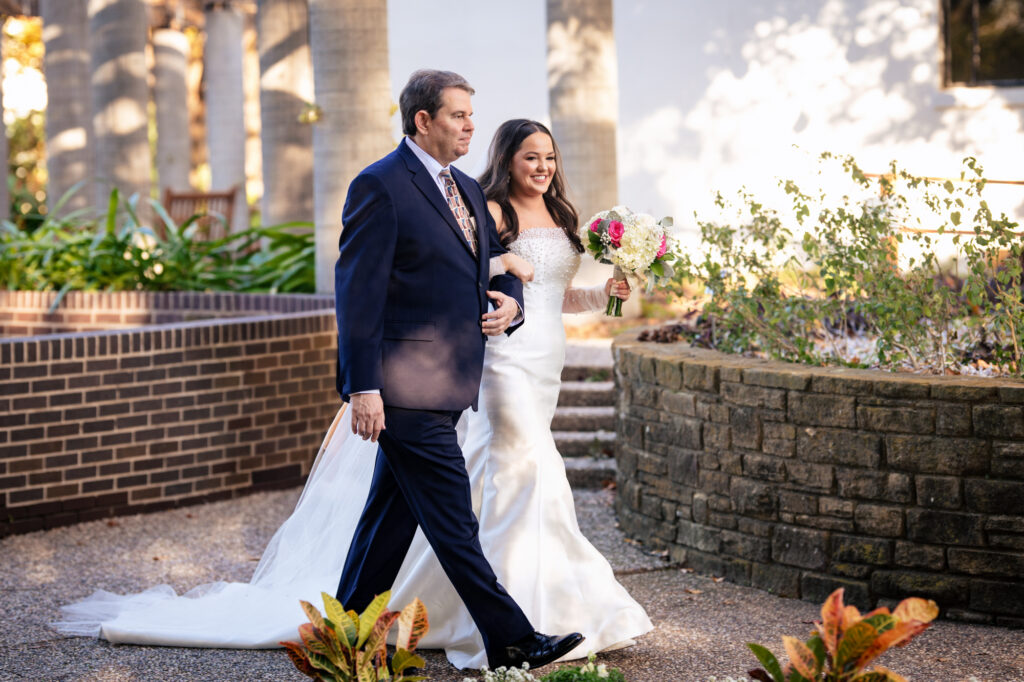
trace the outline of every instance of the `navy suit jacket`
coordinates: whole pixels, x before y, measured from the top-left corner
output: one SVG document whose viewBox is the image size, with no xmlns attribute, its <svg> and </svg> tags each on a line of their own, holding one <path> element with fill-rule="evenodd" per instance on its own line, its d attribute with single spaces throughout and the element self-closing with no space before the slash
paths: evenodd
<svg viewBox="0 0 1024 682">
<path fill-rule="evenodd" d="M 338 345 L 337 389 L 345 401 L 353 393 L 379 388 L 385 406 L 429 410 L 463 410 L 477 402 L 486 337 L 481 331 L 481 317 L 488 309 L 487 289 L 498 290 L 515 298 L 523 306 L 521 281 L 508 273 L 488 281 L 489 258 L 504 253 L 481 188 L 472 178 L 452 167 L 452 174 L 469 211 L 476 217 L 479 258 L 475 257 L 434 179 L 403 141 L 392 153 L 363 170 L 350 185 L 344 208 L 335 277 L 336 312 L 339 332 Z"/>
</svg>

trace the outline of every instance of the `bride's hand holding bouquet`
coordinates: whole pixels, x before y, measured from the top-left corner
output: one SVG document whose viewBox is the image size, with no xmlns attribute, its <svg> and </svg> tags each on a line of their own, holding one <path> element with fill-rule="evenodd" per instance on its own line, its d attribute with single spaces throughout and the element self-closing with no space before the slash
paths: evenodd
<svg viewBox="0 0 1024 682">
<path fill-rule="evenodd" d="M 599 262 L 615 265 L 614 279 L 622 281 L 629 275 L 644 284 L 648 292 L 667 283 L 672 278 L 674 271 L 671 264 L 678 260 L 673 239 L 666 230 L 674 224 L 670 216 L 657 221 L 649 214 L 635 213 L 623 206 L 617 206 L 598 213 L 587 222 L 587 237 L 584 241 L 588 250 Z M 616 295 L 617 289 L 613 286 L 609 291 L 609 299 L 605 314 L 613 316 L 621 316 L 622 299 Z"/>
</svg>

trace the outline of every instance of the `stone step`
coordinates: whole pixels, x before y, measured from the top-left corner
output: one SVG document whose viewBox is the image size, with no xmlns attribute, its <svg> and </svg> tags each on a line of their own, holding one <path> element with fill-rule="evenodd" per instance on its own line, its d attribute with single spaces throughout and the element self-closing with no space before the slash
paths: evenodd
<svg viewBox="0 0 1024 682">
<path fill-rule="evenodd" d="M 564 366 L 562 371 L 561 378 L 564 381 L 610 381 L 613 377 L 613 367 L 610 365 L 577 365 L 575 366 Z"/>
<path fill-rule="evenodd" d="M 606 343 L 576 343 L 567 348 L 567 363 L 562 372 L 562 384 L 557 409 L 551 426 L 556 445 L 564 461 L 569 482 L 575 488 L 601 488 L 615 481 L 616 463 L 614 458 L 615 428 L 615 393 L 611 352 Z"/>
<path fill-rule="evenodd" d="M 556 446 L 563 458 L 594 457 L 602 457 L 613 458 L 616 436 L 614 432 L 600 430 L 587 432 L 579 431 L 552 431 Z"/>
<path fill-rule="evenodd" d="M 572 407 L 557 407 L 551 426 L 552 430 L 563 431 L 586 431 L 590 432 L 602 430 L 615 431 L 615 408 L 611 406 L 594 406 Z"/>
<path fill-rule="evenodd" d="M 573 407 L 594 406 L 613 406 L 615 402 L 615 389 L 613 381 L 563 381 L 558 401 L 559 406 Z"/>
<path fill-rule="evenodd" d="M 616 477 L 616 461 L 612 458 L 564 458 L 567 478 L 572 488 L 602 488 L 615 481 Z"/>
</svg>

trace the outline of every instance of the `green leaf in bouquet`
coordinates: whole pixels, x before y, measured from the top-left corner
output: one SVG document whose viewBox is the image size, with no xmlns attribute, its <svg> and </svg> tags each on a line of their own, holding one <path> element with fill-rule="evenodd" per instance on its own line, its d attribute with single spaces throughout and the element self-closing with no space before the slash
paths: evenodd
<svg viewBox="0 0 1024 682">
<path fill-rule="evenodd" d="M 657 277 L 663 277 L 665 274 L 664 265 L 658 261 L 654 261 L 650 267 L 650 271 Z"/>
<path fill-rule="evenodd" d="M 673 226 L 674 224 L 673 218 L 670 216 L 665 216 L 659 221 L 659 225 L 665 228 Z"/>
</svg>

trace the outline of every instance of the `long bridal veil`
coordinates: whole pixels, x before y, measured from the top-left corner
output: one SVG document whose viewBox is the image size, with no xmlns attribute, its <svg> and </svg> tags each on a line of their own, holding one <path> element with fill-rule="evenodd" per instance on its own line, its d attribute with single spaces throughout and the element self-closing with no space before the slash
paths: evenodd
<svg viewBox="0 0 1024 682">
<path fill-rule="evenodd" d="M 328 431 L 294 511 L 272 537 L 249 583 L 219 582 L 201 585 L 179 596 L 169 585 L 160 585 L 137 594 L 121 595 L 99 590 L 80 602 L 62 607 L 62 620 L 53 624 L 61 634 L 102 637 L 113 642 L 175 646 L 229 648 L 274 648 L 283 640 L 296 640 L 298 626 L 307 621 L 299 605 L 300 598 L 320 605 L 320 592 L 335 593 L 354 530 L 367 497 L 378 445 L 351 435 L 351 413 L 342 407 Z"/>
</svg>

